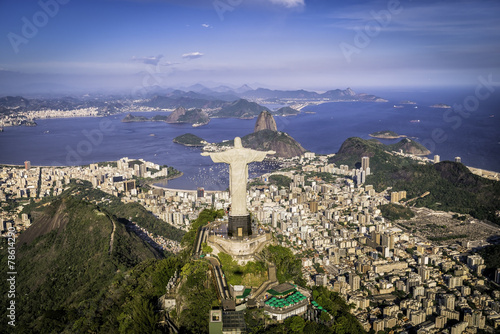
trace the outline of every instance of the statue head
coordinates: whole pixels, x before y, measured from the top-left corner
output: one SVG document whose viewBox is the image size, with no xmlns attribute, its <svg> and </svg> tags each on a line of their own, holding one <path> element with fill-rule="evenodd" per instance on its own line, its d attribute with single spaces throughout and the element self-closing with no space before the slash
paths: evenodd
<svg viewBox="0 0 500 334">
<path fill-rule="evenodd" d="M 240 137 L 235 137 L 234 142 L 234 148 L 243 148 L 242 144 L 241 139 Z"/>
</svg>

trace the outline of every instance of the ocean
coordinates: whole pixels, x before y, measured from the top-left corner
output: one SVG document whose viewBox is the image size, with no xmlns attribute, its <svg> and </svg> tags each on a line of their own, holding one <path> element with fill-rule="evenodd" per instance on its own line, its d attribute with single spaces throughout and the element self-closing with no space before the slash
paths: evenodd
<svg viewBox="0 0 500 334">
<path fill-rule="evenodd" d="M 442 160 L 452 160 L 457 156 L 461 157 L 463 163 L 469 166 L 500 172 L 500 93 L 493 94 L 487 99 L 474 99 L 476 91 L 472 88 L 461 91 L 454 90 L 402 91 L 397 90 L 374 92 L 390 101 L 381 103 L 363 102 L 336 102 L 307 107 L 303 110 L 310 112 L 288 117 L 275 117 L 279 131 L 285 131 L 294 138 L 306 149 L 319 154 L 328 154 L 337 152 L 344 140 L 350 137 L 370 138 L 369 134 L 376 131 L 389 130 L 405 135 L 425 145 L 434 154 L 440 155 Z M 253 131 L 255 120 L 225 119 L 214 119 L 206 126 L 196 127 L 186 124 L 168 124 L 161 122 L 121 123 L 126 113 L 98 118 L 93 117 L 37 120 L 38 127 L 7 127 L 0 134 L 0 164 L 23 164 L 26 159 L 33 165 L 79 165 L 105 161 L 113 161 L 123 157 L 139 158 L 174 167 L 184 173 L 183 177 L 168 181 L 167 187 L 179 189 L 194 189 L 201 186 L 208 190 L 222 190 L 228 188 L 227 165 L 212 163 L 211 158 L 200 156 L 200 148 L 191 148 L 173 143 L 172 139 L 185 133 L 192 133 L 210 142 L 217 142 L 243 136 Z M 250 177 L 275 168 L 268 164 L 251 164 Z M 453 109 L 433 108 L 429 106 L 438 103 L 467 106 L 459 113 Z M 143 115 L 149 117 L 158 114 L 169 114 L 164 112 L 133 112 L 134 116 Z M 410 100 L 417 104 L 400 104 L 405 100 Z M 393 143 L 398 140 L 381 140 L 385 143 Z"/>
</svg>

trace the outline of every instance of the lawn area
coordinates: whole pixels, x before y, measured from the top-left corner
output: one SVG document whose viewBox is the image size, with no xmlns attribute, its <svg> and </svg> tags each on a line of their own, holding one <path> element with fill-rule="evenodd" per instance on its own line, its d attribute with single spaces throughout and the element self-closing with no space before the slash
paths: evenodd
<svg viewBox="0 0 500 334">
<path fill-rule="evenodd" d="M 228 283 L 234 285 L 242 285 L 256 287 L 260 286 L 262 283 L 268 279 L 267 270 L 267 265 L 263 262 L 249 262 L 244 266 L 238 265 L 236 261 L 228 254 L 220 252 L 218 256 Z"/>
</svg>

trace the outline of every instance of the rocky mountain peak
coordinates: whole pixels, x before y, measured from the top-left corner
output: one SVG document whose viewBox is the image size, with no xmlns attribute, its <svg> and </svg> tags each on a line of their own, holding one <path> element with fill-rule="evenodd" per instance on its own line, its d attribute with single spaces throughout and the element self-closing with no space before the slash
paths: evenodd
<svg viewBox="0 0 500 334">
<path fill-rule="evenodd" d="M 273 117 L 270 112 L 266 111 L 262 111 L 259 115 L 256 122 L 254 129 L 254 133 L 262 130 L 266 130 L 277 131 L 277 128 L 276 123 Z"/>
</svg>

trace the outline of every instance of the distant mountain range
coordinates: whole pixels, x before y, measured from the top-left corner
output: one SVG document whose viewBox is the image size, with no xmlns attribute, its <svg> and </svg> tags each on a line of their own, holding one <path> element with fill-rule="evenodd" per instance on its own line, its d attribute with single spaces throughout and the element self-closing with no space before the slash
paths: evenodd
<svg viewBox="0 0 500 334">
<path fill-rule="evenodd" d="M 313 91 L 299 90 L 274 90 L 263 88 L 252 89 L 250 86 L 246 85 L 236 89 L 232 89 L 226 86 L 223 86 L 211 89 L 201 85 L 196 85 L 185 88 L 190 91 L 202 94 L 206 96 L 218 97 L 219 99 L 223 96 L 237 96 L 237 97 L 251 100 L 258 99 L 272 101 L 287 99 L 296 99 L 310 100 L 353 101 L 387 102 L 385 100 L 376 96 L 363 93 L 359 94 L 355 93 L 350 87 L 344 90 L 339 89 L 331 90 L 322 93 L 318 93 Z"/>
<path fill-rule="evenodd" d="M 108 114 L 132 111 L 138 106 L 161 109 L 174 109 L 182 107 L 188 109 L 197 108 L 208 110 L 209 116 L 220 117 L 234 117 L 247 118 L 256 117 L 261 111 L 269 109 L 255 103 L 270 103 L 291 104 L 298 103 L 302 104 L 335 101 L 383 102 L 387 101 L 377 96 L 365 94 L 358 94 L 349 88 L 342 90 L 338 89 L 320 93 L 303 90 L 286 91 L 282 90 L 272 90 L 264 88 L 253 89 L 246 85 L 236 89 L 223 86 L 211 89 L 201 85 L 189 86 L 188 90 L 177 90 L 156 86 L 148 87 L 143 96 L 139 98 L 126 94 L 107 95 L 93 94 L 53 97 L 27 98 L 20 96 L 10 96 L 0 97 L 0 114 L 7 114 L 30 110 L 34 111 L 51 109 L 58 110 L 70 110 L 95 107 L 102 114 Z M 300 112 L 287 106 L 276 111 L 271 111 L 275 115 L 293 115 Z"/>
</svg>

